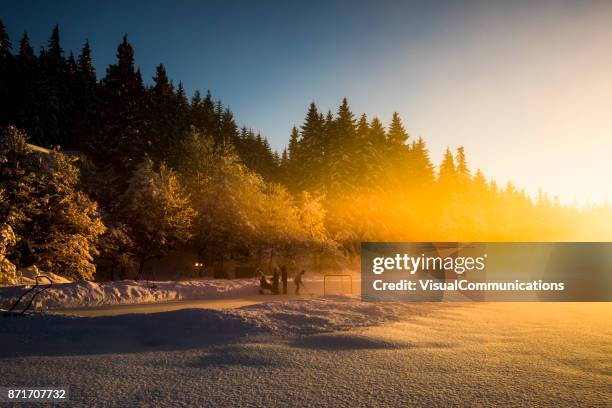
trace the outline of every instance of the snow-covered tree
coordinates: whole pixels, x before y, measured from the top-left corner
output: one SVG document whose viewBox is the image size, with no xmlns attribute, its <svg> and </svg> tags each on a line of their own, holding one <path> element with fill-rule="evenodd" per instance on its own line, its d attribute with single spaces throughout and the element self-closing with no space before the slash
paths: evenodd
<svg viewBox="0 0 612 408">
<path fill-rule="evenodd" d="M 110 280 L 114 280 L 117 272 L 123 277 L 127 271 L 137 266 L 136 257 L 134 252 L 135 248 L 135 243 L 130 235 L 129 228 L 124 222 L 116 221 L 107 225 L 107 230 L 100 240 L 100 258 L 105 260 L 109 263 L 108 267 L 110 274 Z"/>
<path fill-rule="evenodd" d="M 196 213 L 190 206 L 189 196 L 185 192 L 176 175 L 172 170 L 162 164 L 158 171 L 154 170 L 152 161 L 146 160 L 135 169 L 130 181 L 129 185 L 121 200 L 122 209 L 121 216 L 129 231 L 129 235 L 134 241 L 134 252 L 138 265 L 137 278 L 141 278 L 146 261 L 159 257 L 176 247 L 176 245 L 187 240 L 191 237 L 192 222 Z"/>
<path fill-rule="evenodd" d="M 96 270 L 92 259 L 98 254 L 97 241 L 105 228 L 99 216 L 96 204 L 79 189 L 79 171 L 70 158 L 55 150 L 48 153 L 36 153 L 27 145 L 25 134 L 11 126 L 2 131 L 0 139 L 0 187 L 4 192 L 4 197 L 0 203 L 0 222 L 10 224 L 20 242 L 10 254 L 10 258 L 19 266 L 27 266 L 35 264 L 43 270 L 72 278 L 91 278 Z"/>
<path fill-rule="evenodd" d="M 198 214 L 195 224 L 195 244 L 199 257 L 206 257 L 209 264 L 219 260 L 223 261 L 224 254 L 239 249 L 246 250 L 253 239 L 256 226 L 253 222 L 254 208 L 258 208 L 264 183 L 262 178 L 242 164 L 236 154 L 230 149 L 217 148 L 211 138 L 205 137 L 194 131 L 184 142 L 180 172 L 185 184 L 191 193 L 192 203 Z"/>
<path fill-rule="evenodd" d="M 18 241 L 10 225 L 5 223 L 0 226 L 0 284 L 14 284 L 16 277 L 16 267 L 7 257 L 8 248 L 12 246 Z M 2 194 L 0 194 L 0 198 L 2 198 Z"/>
<path fill-rule="evenodd" d="M 199 212 L 195 224 L 195 243 L 199 257 L 204 258 L 208 264 L 222 262 L 227 254 L 231 256 L 253 256 L 259 260 L 264 254 L 283 255 L 291 249 L 302 249 L 312 244 L 325 242 L 324 213 L 319 201 L 306 193 L 300 201 L 301 205 L 296 205 L 296 201 L 284 186 L 274 183 L 267 183 L 257 174 L 241 163 L 238 157 L 232 150 L 216 148 L 211 139 L 194 132 L 186 141 L 183 147 L 182 160 L 180 172 L 185 184 L 190 190 L 193 206 Z"/>
<path fill-rule="evenodd" d="M 329 235 L 325 225 L 326 212 L 322 203 L 323 197 L 319 196 L 314 196 L 307 192 L 302 192 L 299 198 L 299 216 L 302 228 L 303 228 L 309 241 L 314 244 L 330 244 Z"/>
</svg>

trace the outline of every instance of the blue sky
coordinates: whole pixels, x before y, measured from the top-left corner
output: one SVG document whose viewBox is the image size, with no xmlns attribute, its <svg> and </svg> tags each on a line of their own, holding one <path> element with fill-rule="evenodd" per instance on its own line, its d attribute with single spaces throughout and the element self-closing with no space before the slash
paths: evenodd
<svg viewBox="0 0 612 408">
<path fill-rule="evenodd" d="M 197 88 L 210 90 L 234 111 L 237 121 L 267 136 L 276 149 L 285 146 L 291 126 L 302 122 L 308 104 L 314 100 L 324 110 L 335 110 L 342 97 L 347 97 L 355 113 L 365 112 L 371 117 L 377 114 L 386 124 L 393 111 L 399 111 L 412 137 L 423 136 L 429 144 L 434 161 L 438 162 L 445 147 L 465 146 L 472 169 L 478 167 L 501 183 L 512 181 L 532 194 L 540 187 L 567 202 L 579 202 L 612 200 L 612 189 L 599 182 L 603 174 L 612 174 L 608 151 L 612 151 L 612 29 L 612 7 L 606 2 L 503 2 L 499 1 L 401 2 L 390 1 L 282 2 L 245 1 L 227 2 L 72 2 L 23 1 L 0 4 L 0 15 L 15 46 L 25 29 L 37 48 L 45 44 L 54 25 L 59 23 L 64 50 L 78 52 L 86 38 L 90 40 L 99 77 L 114 59 L 116 47 L 125 32 L 136 49 L 136 59 L 146 81 L 150 82 L 156 65 L 162 61 L 175 82 L 181 80 L 190 94 Z"/>
</svg>

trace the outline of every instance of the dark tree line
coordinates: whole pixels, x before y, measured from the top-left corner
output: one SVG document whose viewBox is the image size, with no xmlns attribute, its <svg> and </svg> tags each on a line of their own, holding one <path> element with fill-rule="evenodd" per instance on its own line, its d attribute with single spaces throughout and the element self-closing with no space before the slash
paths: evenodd
<svg viewBox="0 0 612 408">
<path fill-rule="evenodd" d="M 0 127 L 14 125 L 26 132 L 31 143 L 45 147 L 57 146 L 66 151 L 75 150 L 86 154 L 96 165 L 113 167 L 119 174 L 132 170 L 147 156 L 159 165 L 163 162 L 173 168 L 179 163 L 179 146 L 193 128 L 200 133 L 213 138 L 217 145 L 232 144 L 244 163 L 265 177 L 273 177 L 277 174 L 278 160 L 266 139 L 245 129 L 239 130 L 231 111 L 218 100 L 214 100 L 210 92 L 203 95 L 197 90 L 190 99 L 186 94 L 182 83 L 174 84 L 167 74 L 163 64 L 158 65 L 151 86 L 146 85 L 135 63 L 134 50 L 126 35 L 117 48 L 117 59 L 99 79 L 92 62 L 92 48 L 86 41 L 78 56 L 66 54 L 61 45 L 59 28 L 55 26 L 46 46 L 35 52 L 26 32 L 16 46 L 12 44 L 4 27 L 0 21 Z"/>
<path fill-rule="evenodd" d="M 430 184 L 435 180 L 434 168 L 423 139 L 410 139 L 396 112 L 386 130 L 379 118 L 368 119 L 365 114 L 356 119 L 345 98 L 335 114 L 320 112 L 314 102 L 310 105 L 304 123 L 292 132 L 287 149 L 280 155 L 272 150 L 267 139 L 245 127 L 238 127 L 231 111 L 208 92 L 203 96 L 198 89 L 190 99 L 186 96 L 182 83 L 175 85 L 169 77 L 163 64 L 157 66 L 151 85 L 146 85 L 135 63 L 134 50 L 125 36 L 117 48 L 117 59 L 99 79 L 92 62 L 92 49 L 87 41 L 78 56 L 66 55 L 61 46 L 59 27 L 54 27 L 47 46 L 35 53 L 25 32 L 18 47 L 13 47 L 0 21 L 0 72 L 2 72 L 0 126 L 14 125 L 26 133 L 31 143 L 46 147 L 60 147 L 63 151 L 80 151 L 98 167 L 120 175 L 132 171 L 147 157 L 158 166 L 163 163 L 174 169 L 178 168 L 182 153 L 180 147 L 193 130 L 213 140 L 216 146 L 231 147 L 245 165 L 270 181 L 283 182 L 294 192 L 306 190 L 332 195 L 370 186 L 400 187 L 409 179 L 411 185 Z"/>
</svg>

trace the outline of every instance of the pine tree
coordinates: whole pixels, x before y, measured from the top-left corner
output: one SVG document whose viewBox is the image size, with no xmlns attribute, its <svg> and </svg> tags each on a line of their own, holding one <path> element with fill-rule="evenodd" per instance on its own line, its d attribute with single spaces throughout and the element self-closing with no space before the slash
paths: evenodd
<svg viewBox="0 0 612 408">
<path fill-rule="evenodd" d="M 92 84 L 96 82 L 96 72 L 94 67 L 91 53 L 91 49 L 89 41 L 86 41 L 84 45 L 78 58 L 78 70 L 81 80 L 86 83 Z"/>
<path fill-rule="evenodd" d="M 258 152 L 253 151 L 254 147 L 254 141 L 255 137 L 252 129 L 248 129 L 244 124 L 240 129 L 238 133 L 238 137 L 234 144 L 236 150 L 244 162 L 249 161 L 253 161 L 255 156 Z"/>
<path fill-rule="evenodd" d="M 403 125 L 400 117 L 398 113 L 394 111 L 387 135 L 388 142 L 394 150 L 397 146 L 404 146 L 408 140 L 409 136 L 405 129 Z"/>
<path fill-rule="evenodd" d="M 99 128 L 99 124 L 101 119 L 99 109 L 101 105 L 100 98 L 100 93 L 97 80 L 96 73 L 93 63 L 90 44 L 87 40 L 82 48 L 77 60 L 76 72 L 74 80 L 75 87 L 73 96 L 76 108 L 72 111 L 71 124 L 75 137 L 73 141 L 73 147 L 78 150 L 82 151 L 92 144 Z"/>
<path fill-rule="evenodd" d="M 190 104 L 191 113 L 190 114 L 190 119 L 189 121 L 196 131 L 202 134 L 206 134 L 206 123 L 205 118 L 204 107 L 202 97 L 199 89 L 196 89 L 191 99 Z"/>
<path fill-rule="evenodd" d="M 222 130 L 223 124 L 222 124 L 224 113 L 224 109 L 221 100 L 217 100 L 214 104 L 213 111 L 213 115 L 214 119 L 213 126 L 211 134 L 216 145 L 219 146 L 223 145 L 223 128 Z"/>
<path fill-rule="evenodd" d="M 169 153 L 168 163 L 174 168 L 176 168 L 178 158 L 177 154 L 177 150 L 188 133 L 189 133 L 191 125 L 189 122 L 190 118 L 190 107 L 188 99 L 185 92 L 183 83 L 179 80 L 175 96 L 175 119 L 174 121 L 176 125 L 172 134 L 171 147 L 168 153 Z"/>
<path fill-rule="evenodd" d="M 369 139 L 370 139 L 374 149 L 377 153 L 377 157 L 381 158 L 387 150 L 387 136 L 383 125 L 381 121 L 375 116 L 370 123 L 370 134 Z"/>
<path fill-rule="evenodd" d="M 243 126 L 238 135 L 237 139 L 232 144 L 235 148 L 242 162 L 250 169 L 255 171 L 266 180 L 279 181 L 278 167 L 279 163 L 275 154 L 272 150 L 268 140 L 259 133 L 255 135 L 253 131 Z"/>
<path fill-rule="evenodd" d="M 229 107 L 226 107 L 223 111 L 221 115 L 220 126 L 220 136 L 219 143 L 223 145 L 229 145 L 235 142 L 238 138 L 238 128 L 235 122 L 233 117 L 233 113 Z"/>
<path fill-rule="evenodd" d="M 182 140 L 188 132 L 194 116 L 194 107 L 189 104 L 181 81 L 177 86 L 176 90 L 168 77 L 164 66 L 161 64 L 156 67 L 156 73 L 153 79 L 155 84 L 148 91 L 149 108 L 148 113 L 148 133 L 146 137 L 145 150 L 156 163 L 166 162 L 171 168 L 176 168 L 179 159 L 178 150 Z M 201 109 L 201 101 L 194 101 L 197 105 L 195 109 Z M 200 112 L 195 111 L 196 115 Z"/>
<path fill-rule="evenodd" d="M 411 174 L 413 182 L 419 185 L 430 185 L 435 181 L 434 167 L 430 159 L 429 152 L 422 137 L 418 137 L 417 141 L 413 141 L 410 151 L 410 163 L 413 170 L 412 174 Z"/>
<path fill-rule="evenodd" d="M 400 117 L 398 113 L 394 111 L 387 133 L 387 149 L 385 156 L 387 159 L 387 167 L 385 170 L 385 177 L 390 184 L 390 188 L 397 190 L 402 190 L 415 180 L 412 179 L 414 171 L 413 164 L 410 159 L 410 148 L 407 143 L 409 137 L 403 125 Z"/>
<path fill-rule="evenodd" d="M 212 137 L 215 133 L 217 122 L 215 112 L 215 107 L 210 90 L 208 90 L 202 104 L 202 109 L 203 119 L 202 117 L 203 126 L 202 133 L 206 136 Z"/>
<path fill-rule="evenodd" d="M 378 166 L 380 162 L 378 159 L 375 145 L 371 137 L 372 133 L 365 112 L 361 116 L 357 124 L 357 133 L 356 131 L 357 145 L 354 157 L 355 167 L 354 182 L 359 185 L 366 186 L 372 186 L 378 181 Z"/>
<path fill-rule="evenodd" d="M 356 133 L 356 129 L 355 120 L 353 114 L 350 109 L 347 99 L 343 98 L 342 102 L 339 107 L 336 115 L 335 126 L 335 130 L 337 133 L 339 138 L 343 138 L 342 139 L 339 144 L 344 145 L 351 144 L 355 139 Z"/>
<path fill-rule="evenodd" d="M 359 120 L 357 124 L 357 136 L 360 144 L 361 143 L 368 143 L 369 141 L 369 134 L 370 130 L 369 125 L 367 118 L 367 116 L 365 113 L 361 115 Z"/>
<path fill-rule="evenodd" d="M 66 147 L 71 141 L 69 118 L 71 106 L 69 101 L 71 84 L 67 76 L 68 68 L 60 42 L 59 28 L 56 24 L 53 30 L 46 50 L 39 57 L 41 68 L 40 82 L 37 86 L 37 95 L 40 100 L 37 104 L 39 108 L 38 113 L 41 118 L 42 134 L 32 135 L 35 142 L 47 147 L 54 146 Z"/>
<path fill-rule="evenodd" d="M 480 169 L 479 168 L 476 172 L 473 180 L 474 190 L 479 197 L 488 193 L 489 189 L 486 179 L 484 175 Z"/>
<path fill-rule="evenodd" d="M 281 166 L 285 167 L 289 159 L 289 156 L 287 148 L 284 148 L 282 152 L 280 162 Z M 295 127 L 293 128 L 297 130 Z"/>
<path fill-rule="evenodd" d="M 16 59 L 16 73 L 15 77 L 16 87 L 19 91 L 14 93 L 15 103 L 12 112 L 6 112 L 11 118 L 14 123 L 21 128 L 28 129 L 38 127 L 36 117 L 33 113 L 33 106 L 34 97 L 37 92 L 36 86 L 39 77 L 38 62 L 30 43 L 28 34 L 25 31 L 20 42 L 19 54 Z"/>
<path fill-rule="evenodd" d="M 29 37 L 27 33 L 28 32 L 24 32 L 22 39 L 20 41 L 20 45 L 18 58 L 21 64 L 26 66 L 35 64 L 36 60 L 36 57 L 30 43 Z"/>
<path fill-rule="evenodd" d="M 336 193 L 344 192 L 356 188 L 354 177 L 358 170 L 356 159 L 358 149 L 358 145 L 355 120 L 349 106 L 346 98 L 344 98 L 338 109 L 330 134 L 329 149 L 329 154 L 326 161 L 326 170 L 325 175 L 327 180 L 326 185 L 328 191 Z"/>
<path fill-rule="evenodd" d="M 318 188 L 317 184 L 323 175 L 325 159 L 328 147 L 324 137 L 323 123 L 315 103 L 313 101 L 309 106 L 304 122 L 301 126 L 299 146 L 293 149 L 295 154 L 292 159 L 292 151 L 290 150 L 290 158 L 295 179 L 295 185 L 302 189 L 313 188 Z"/>
<path fill-rule="evenodd" d="M 0 61 L 3 62 L 12 58 L 11 50 L 12 46 L 10 39 L 3 23 L 0 20 Z"/>
<path fill-rule="evenodd" d="M 145 91 L 140 71 L 135 69 L 134 60 L 134 51 L 125 35 L 117 50 L 117 62 L 109 66 L 102 83 L 103 108 L 104 122 L 100 129 L 100 133 L 88 151 L 97 163 L 111 163 L 120 173 L 131 170 L 144 159 L 145 136 L 147 132 L 146 107 Z"/>
<path fill-rule="evenodd" d="M 292 189 L 297 191 L 304 181 L 304 173 L 301 166 L 304 164 L 301 154 L 300 133 L 295 125 L 292 129 L 287 150 L 284 153 L 284 161 L 285 183 Z"/>
<path fill-rule="evenodd" d="M 299 163 L 300 157 L 299 159 L 300 151 L 300 135 L 298 129 L 294 126 L 292 129 L 289 142 L 288 149 L 288 154 L 289 160 L 296 161 L 294 162 Z"/>
<path fill-rule="evenodd" d="M 319 120 L 321 120 L 323 130 L 322 133 L 322 140 L 325 146 L 323 155 L 321 158 L 320 168 L 317 174 L 316 179 L 313 184 L 317 186 L 316 190 L 319 190 L 324 193 L 328 187 L 329 183 L 329 177 L 332 158 L 332 148 L 335 130 L 335 119 L 331 110 L 328 110 L 324 117 L 322 113 L 319 114 Z"/>
<path fill-rule="evenodd" d="M 460 146 L 457 150 L 456 159 L 456 169 L 458 177 L 463 181 L 469 181 L 471 178 L 471 174 L 468 168 L 465 153 L 464 147 Z"/>
<path fill-rule="evenodd" d="M 48 42 L 47 53 L 47 66 L 50 70 L 54 70 L 58 72 L 62 71 L 65 67 L 64 51 L 61 46 L 60 41 L 59 27 L 60 26 L 56 25 L 53 30 L 50 38 Z"/>
<path fill-rule="evenodd" d="M 267 138 L 263 137 L 262 148 L 261 161 L 260 170 L 254 169 L 254 170 L 259 172 L 263 176 L 265 180 L 276 180 L 275 174 L 277 167 L 277 161 L 275 157 L 275 153 L 272 149 L 270 144 Z"/>
<path fill-rule="evenodd" d="M 66 63 L 67 75 L 70 80 L 75 79 L 77 71 L 77 65 L 76 60 L 73 53 L 71 51 L 70 53 Z"/>
<path fill-rule="evenodd" d="M 153 79 L 154 79 L 154 84 L 153 89 L 156 94 L 160 96 L 164 96 L 169 97 L 174 93 L 174 88 L 169 79 L 167 75 L 166 70 L 163 64 L 159 64 L 156 68 L 156 74 Z"/>
<path fill-rule="evenodd" d="M 1 20 L 0 23 L 0 126 L 5 126 L 9 124 L 14 117 L 15 113 L 14 107 L 17 100 L 17 93 L 14 87 L 15 79 L 15 73 L 14 60 L 11 52 L 12 46 L 10 39 Z"/>
<path fill-rule="evenodd" d="M 491 180 L 489 184 L 489 188 L 493 196 L 496 197 L 499 195 L 499 188 L 497 184 L 494 180 Z"/>
<path fill-rule="evenodd" d="M 45 65 L 46 53 L 43 47 L 38 58 L 34 53 L 31 47 L 27 33 L 24 33 L 18 58 L 18 69 L 17 82 L 20 96 L 18 98 L 14 120 L 18 127 L 26 131 L 31 141 L 37 144 L 45 144 L 45 125 L 47 101 L 46 102 L 45 97 L 48 92 L 48 85 L 47 76 L 43 68 Z"/>
<path fill-rule="evenodd" d="M 323 123 L 322 122 L 316 105 L 313 101 L 309 106 L 309 108 L 305 120 L 301 127 L 301 134 L 305 151 L 308 151 L 311 155 L 319 157 L 323 155 L 323 147 L 320 143 Z"/>
<path fill-rule="evenodd" d="M 79 81 L 79 75 L 77 62 L 72 52 L 70 52 L 65 64 L 65 71 L 62 76 L 62 80 L 64 83 L 63 89 L 60 90 L 60 97 L 63 111 L 60 116 L 60 123 L 62 127 L 62 140 L 60 144 L 63 149 L 68 150 L 80 150 L 83 145 L 83 139 L 88 136 L 78 132 L 83 132 L 75 126 L 77 122 L 83 122 L 87 120 L 80 117 L 84 114 L 85 105 L 81 105 L 82 97 L 81 95 L 82 87 Z"/>
<path fill-rule="evenodd" d="M 72 122 L 73 115 L 81 108 L 76 97 L 78 87 L 75 76 L 76 72 L 76 62 L 73 57 L 66 59 L 60 41 L 59 27 L 56 25 L 53 30 L 46 49 L 42 49 L 39 55 L 39 74 L 34 80 L 30 94 L 25 96 L 25 104 L 19 115 L 24 117 L 25 127 L 33 142 L 47 147 L 59 146 L 65 149 L 72 149 L 76 147 L 78 136 Z"/>
<path fill-rule="evenodd" d="M 165 68 L 163 64 L 159 64 L 156 68 L 156 72 L 153 78 L 154 83 L 153 87 L 149 90 L 149 123 L 148 132 L 145 142 L 145 149 L 156 163 L 160 163 L 171 152 L 172 146 L 173 133 L 177 124 L 176 119 L 175 92 L 174 87 L 167 75 Z"/>
<path fill-rule="evenodd" d="M 457 181 L 457 173 L 453 156 L 449 148 L 447 148 L 442 162 L 440 165 L 438 180 L 441 185 L 445 188 L 453 188 Z"/>
</svg>

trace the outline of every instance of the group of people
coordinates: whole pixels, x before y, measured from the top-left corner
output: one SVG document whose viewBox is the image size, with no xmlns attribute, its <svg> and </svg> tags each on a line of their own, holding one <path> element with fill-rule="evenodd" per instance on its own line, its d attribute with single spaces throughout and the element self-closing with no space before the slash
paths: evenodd
<svg viewBox="0 0 612 408">
<path fill-rule="evenodd" d="M 288 278 L 287 266 L 283 265 L 279 268 L 275 267 L 271 281 L 269 281 L 261 270 L 257 270 L 260 276 L 260 294 L 264 294 L 267 289 L 273 294 L 287 294 Z M 306 290 L 302 280 L 305 271 L 302 270 L 293 276 L 293 280 L 295 287 L 295 294 L 299 296 L 300 288 Z M 281 290 L 281 283 L 282 285 L 282 293 Z"/>
</svg>

